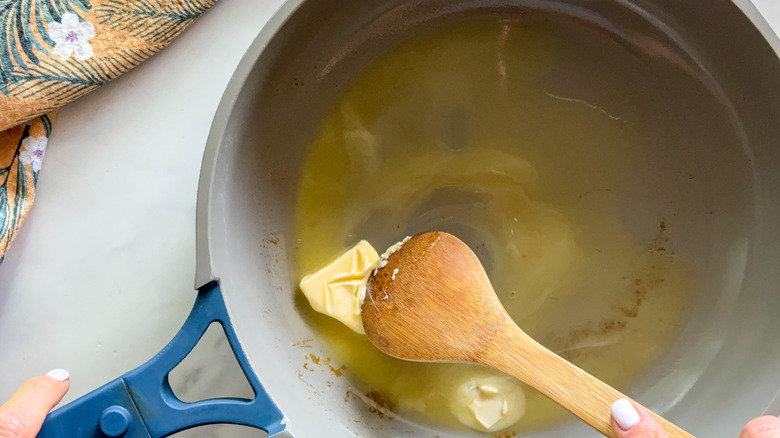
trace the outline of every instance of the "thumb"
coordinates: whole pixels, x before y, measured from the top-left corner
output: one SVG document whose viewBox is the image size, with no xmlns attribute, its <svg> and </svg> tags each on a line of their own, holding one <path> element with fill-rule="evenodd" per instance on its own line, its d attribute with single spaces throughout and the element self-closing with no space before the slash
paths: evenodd
<svg viewBox="0 0 780 438">
<path fill-rule="evenodd" d="M 47 414 L 64 396 L 70 387 L 69 373 L 61 369 L 55 369 L 43 376 L 33 378 L 24 383 L 14 395 L 4 405 L 0 406 L 0 438 L 35 438 L 42 425 Z"/>
<path fill-rule="evenodd" d="M 626 399 L 620 399 L 613 404 L 611 408 L 612 417 L 611 422 L 612 428 L 616 438 L 670 438 L 667 433 L 653 418 L 646 409 L 637 403 Z"/>
<path fill-rule="evenodd" d="M 773 416 L 764 416 L 753 419 L 747 424 L 738 438 L 771 438 L 780 436 L 780 419 Z"/>
</svg>

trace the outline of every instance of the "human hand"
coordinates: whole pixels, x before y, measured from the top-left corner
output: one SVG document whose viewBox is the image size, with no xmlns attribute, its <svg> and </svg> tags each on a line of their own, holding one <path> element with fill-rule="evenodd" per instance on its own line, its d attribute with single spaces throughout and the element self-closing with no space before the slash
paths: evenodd
<svg viewBox="0 0 780 438">
<path fill-rule="evenodd" d="M 45 375 L 33 378 L 24 383 L 14 395 L 4 404 L 0 408 L 0 438 L 35 438 L 39 431 L 47 414 L 64 396 L 68 390 L 70 385 L 68 372 L 61 369 L 55 369 Z"/>
<path fill-rule="evenodd" d="M 612 414 L 611 424 L 616 438 L 669 438 L 669 436 L 649 414 L 645 408 L 626 399 L 621 399 L 614 403 L 611 410 Z M 738 438 L 780 438 L 780 419 L 772 416 L 763 416 L 752 420 L 746 425 Z"/>
</svg>

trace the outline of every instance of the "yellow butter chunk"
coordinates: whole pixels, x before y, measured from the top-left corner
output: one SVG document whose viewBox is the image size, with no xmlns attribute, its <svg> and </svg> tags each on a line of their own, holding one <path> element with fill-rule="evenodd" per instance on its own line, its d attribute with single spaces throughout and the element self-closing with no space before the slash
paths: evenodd
<svg viewBox="0 0 780 438">
<path fill-rule="evenodd" d="M 474 417 L 482 426 L 489 430 L 491 428 L 501 420 L 508 411 L 508 405 L 507 400 L 503 397 L 498 389 L 487 385 L 479 385 L 476 389 L 476 395 L 468 406 Z"/>
<path fill-rule="evenodd" d="M 525 414 L 525 397 L 520 383 L 508 376 L 483 376 L 481 377 L 468 377 L 456 387 L 456 391 L 450 402 L 450 410 L 462 424 L 474 429 L 487 432 L 501 430 L 513 424 Z"/>
<path fill-rule="evenodd" d="M 368 275 L 380 258 L 377 251 L 364 239 L 326 266 L 313 274 L 305 276 L 300 283 L 300 287 L 313 309 L 341 321 L 356 333 L 365 334 L 360 314 L 365 293 Z"/>
</svg>

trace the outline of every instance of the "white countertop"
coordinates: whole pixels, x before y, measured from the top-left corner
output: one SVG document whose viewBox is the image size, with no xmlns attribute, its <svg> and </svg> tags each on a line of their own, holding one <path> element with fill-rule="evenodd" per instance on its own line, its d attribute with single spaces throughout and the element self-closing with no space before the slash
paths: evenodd
<svg viewBox="0 0 780 438">
<path fill-rule="evenodd" d="M 193 290 L 195 259 L 195 204 L 201 158 L 213 115 L 229 78 L 252 39 L 284 0 L 222 0 L 165 50 L 126 75 L 63 109 L 54 127 L 40 175 L 35 206 L 0 270 L 0 400 L 6 400 L 23 380 L 61 366 L 71 371 L 72 388 L 65 401 L 74 399 L 145 362 L 167 344 L 184 321 L 196 296 Z M 188 397 L 238 394 L 243 383 L 236 372 L 222 372 L 214 358 L 230 356 L 224 344 L 211 337 L 180 375 L 194 385 L 184 387 Z M 256 431 L 214 426 L 190 432 L 186 436 L 264 436 Z M 780 3 L 776 0 L 753 0 L 774 29 L 780 29 Z"/>
</svg>

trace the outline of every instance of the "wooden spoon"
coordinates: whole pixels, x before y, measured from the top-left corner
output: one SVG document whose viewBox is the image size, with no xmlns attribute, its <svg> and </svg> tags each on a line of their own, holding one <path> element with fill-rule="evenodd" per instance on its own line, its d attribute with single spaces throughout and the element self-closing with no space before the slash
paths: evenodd
<svg viewBox="0 0 780 438">
<path fill-rule="evenodd" d="M 389 257 L 385 266 L 374 271 L 368 282 L 365 301 L 362 307 L 362 321 L 369 340 L 378 348 L 387 354 L 401 359 L 428 362 L 452 362 L 480 364 L 497 369 L 515 377 L 535 388 L 608 437 L 614 436 L 610 423 L 610 407 L 617 400 L 626 396 L 550 351 L 532 339 L 515 324 L 498 299 L 484 269 L 476 256 L 467 245 L 454 236 L 443 232 L 429 232 L 415 235 Z M 673 438 L 694 436 L 654 413 L 654 417 Z"/>
</svg>

